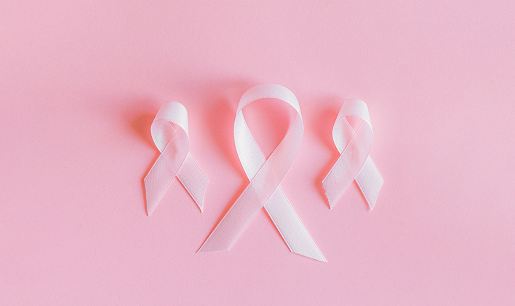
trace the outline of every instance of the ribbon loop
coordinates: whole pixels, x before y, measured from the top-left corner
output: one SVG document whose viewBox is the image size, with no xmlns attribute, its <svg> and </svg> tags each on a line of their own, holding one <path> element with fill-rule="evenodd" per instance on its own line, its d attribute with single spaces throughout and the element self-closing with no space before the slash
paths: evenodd
<svg viewBox="0 0 515 306">
<path fill-rule="evenodd" d="M 204 195 L 209 181 L 205 176 L 193 158 L 189 153 L 189 140 L 187 110 L 183 105 L 177 102 L 167 102 L 161 106 L 151 126 L 151 132 L 153 140 L 156 146 L 161 153 L 144 180 L 146 195 L 147 213 L 150 215 L 161 199 L 175 175 L 196 203 L 202 212 L 203 208 Z"/>
<path fill-rule="evenodd" d="M 368 110 L 366 103 L 357 99 L 350 99 L 343 104 L 333 127 L 333 139 L 336 146 L 341 155 L 336 162 L 323 181 L 322 184 L 329 202 L 331 209 L 354 180 L 357 182 L 371 209 L 373 209 L 377 199 L 379 192 L 384 181 L 375 165 L 369 155 L 372 144 L 373 132 Z M 355 131 L 347 119 L 347 117 L 358 117 L 362 122 Z"/>
<path fill-rule="evenodd" d="M 312 239 L 281 188 L 280 183 L 290 167 L 300 146 L 304 129 L 299 104 L 294 94 L 283 86 L 271 84 L 262 84 L 249 89 L 241 98 L 237 110 L 234 128 L 235 142 L 238 155 L 250 183 L 223 218 L 201 247 L 199 252 L 217 252 L 230 250 L 238 238 L 262 207 L 265 208 L 290 250 L 295 253 L 321 261 L 326 261 L 322 254 Z M 296 111 L 296 118 L 279 144 L 267 160 L 251 134 L 244 118 L 242 110 L 247 105 L 254 101 L 265 98 L 274 98 L 282 100 L 292 106 Z"/>
</svg>

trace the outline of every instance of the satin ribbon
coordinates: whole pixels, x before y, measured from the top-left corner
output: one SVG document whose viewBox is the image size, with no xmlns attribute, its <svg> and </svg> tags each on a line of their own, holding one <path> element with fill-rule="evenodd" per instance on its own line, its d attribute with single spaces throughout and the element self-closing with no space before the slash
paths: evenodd
<svg viewBox="0 0 515 306">
<path fill-rule="evenodd" d="M 373 132 L 368 110 L 366 103 L 357 99 L 349 99 L 343 104 L 340 110 L 334 125 L 332 133 L 334 142 L 341 155 L 322 182 L 331 209 L 355 179 L 371 209 L 373 209 L 382 185 L 384 181 L 369 154 L 372 144 Z M 362 121 L 359 127 L 354 131 L 346 117 L 351 116 L 360 118 Z"/>
<path fill-rule="evenodd" d="M 210 252 L 229 251 L 238 238 L 263 206 L 266 210 L 291 252 L 321 261 L 327 262 L 312 239 L 281 188 L 280 183 L 293 161 L 300 146 L 304 129 L 299 104 L 294 94 L 284 86 L 269 84 L 254 86 L 242 95 L 238 106 L 235 120 L 234 131 L 235 142 L 238 155 L 245 172 L 250 181 L 249 184 L 204 243 L 198 252 Z M 242 112 L 244 107 L 254 101 L 265 98 L 274 98 L 279 99 L 292 106 L 296 111 L 296 117 L 282 140 L 267 160 L 256 142 L 247 125 Z"/>
<path fill-rule="evenodd" d="M 209 182 L 193 158 L 189 153 L 189 142 L 187 110 L 183 105 L 177 102 L 167 102 L 161 106 L 151 126 L 151 132 L 153 140 L 156 146 L 161 153 L 147 175 L 144 180 L 146 195 L 147 213 L 150 215 L 161 199 L 172 180 L 176 176 L 194 200 L 202 212 L 205 191 Z"/>
</svg>

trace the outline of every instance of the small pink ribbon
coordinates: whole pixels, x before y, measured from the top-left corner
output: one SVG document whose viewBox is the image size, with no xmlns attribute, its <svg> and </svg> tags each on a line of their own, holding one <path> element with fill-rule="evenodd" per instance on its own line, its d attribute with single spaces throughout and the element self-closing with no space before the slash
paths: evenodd
<svg viewBox="0 0 515 306">
<path fill-rule="evenodd" d="M 312 239 L 280 187 L 280 183 L 293 161 L 300 146 L 304 129 L 299 104 L 294 94 L 284 86 L 269 84 L 254 86 L 242 95 L 238 107 L 234 127 L 235 143 L 239 158 L 250 182 L 246 188 L 201 247 L 198 252 L 210 252 L 229 251 L 236 241 L 258 212 L 264 206 L 285 242 L 292 252 L 324 262 L 326 261 L 322 254 Z M 283 139 L 267 159 L 259 148 L 246 123 L 242 111 L 244 107 L 254 101 L 266 98 L 274 98 L 282 100 L 292 106 L 298 114 Z"/>
<path fill-rule="evenodd" d="M 373 133 L 368 110 L 366 103 L 357 99 L 351 99 L 344 102 L 333 127 L 333 139 L 336 146 L 341 155 L 322 182 L 331 209 L 355 179 L 369 205 L 370 209 L 373 209 L 382 185 L 384 181 L 369 154 L 372 144 Z M 361 123 L 355 132 L 346 117 L 353 116 L 362 119 Z"/>
<path fill-rule="evenodd" d="M 161 153 L 145 178 L 144 182 L 146 193 L 147 214 L 150 215 L 161 199 L 172 180 L 176 176 L 194 200 L 202 212 L 203 208 L 204 195 L 209 181 L 205 176 L 193 158 L 189 153 L 189 142 L 187 110 L 183 105 L 177 102 L 167 102 L 161 106 L 151 126 L 151 132 L 153 140 L 156 146 Z"/>
</svg>

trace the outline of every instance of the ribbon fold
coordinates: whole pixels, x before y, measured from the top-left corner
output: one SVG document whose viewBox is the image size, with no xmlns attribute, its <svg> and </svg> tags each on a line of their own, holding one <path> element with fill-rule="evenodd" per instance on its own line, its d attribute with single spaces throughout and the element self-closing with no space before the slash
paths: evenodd
<svg viewBox="0 0 515 306">
<path fill-rule="evenodd" d="M 234 134 L 236 147 L 239 158 L 250 183 L 216 227 L 200 248 L 198 252 L 212 252 L 229 251 L 236 241 L 258 212 L 264 207 L 289 248 L 291 252 L 321 261 L 326 262 L 326 260 L 312 239 L 281 188 L 280 183 L 290 167 L 300 146 L 304 129 L 299 104 L 294 94 L 283 86 L 272 84 L 264 84 L 253 87 L 243 94 L 238 105 L 234 127 Z M 275 98 L 281 100 L 290 105 L 296 110 L 296 118 L 289 128 L 285 136 L 267 160 L 257 144 L 248 127 L 242 112 L 244 107 L 254 101 L 265 98 Z"/>
<path fill-rule="evenodd" d="M 367 201 L 370 209 L 373 209 L 382 185 L 384 181 L 369 154 L 372 144 L 373 132 L 367 105 L 364 101 L 356 99 L 351 99 L 344 102 L 340 110 L 334 125 L 332 133 L 334 142 L 341 155 L 322 182 L 331 209 L 355 179 Z M 361 119 L 361 123 L 358 128 L 354 130 L 346 117 L 353 116 Z"/>
<path fill-rule="evenodd" d="M 204 195 L 209 181 L 205 176 L 193 158 L 189 153 L 189 139 L 187 110 L 181 103 L 175 102 L 167 102 L 161 106 L 151 126 L 151 135 L 156 146 L 161 153 L 147 175 L 144 180 L 146 195 L 147 212 L 149 216 L 158 204 L 175 175 L 188 192 L 199 208 L 202 213 L 203 209 Z"/>
</svg>

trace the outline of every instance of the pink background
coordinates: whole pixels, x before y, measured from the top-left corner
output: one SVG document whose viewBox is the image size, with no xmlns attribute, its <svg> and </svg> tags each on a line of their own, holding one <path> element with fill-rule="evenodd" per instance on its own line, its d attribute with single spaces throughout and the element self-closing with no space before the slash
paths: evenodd
<svg viewBox="0 0 515 306">
<path fill-rule="evenodd" d="M 0 305 L 515 305 L 515 120 L 515 5 L 513 1 L 427 1 L 355 1 L 260 1 L 258 5 L 237 0 L 215 5 L 212 1 L 3 1 L 0 11 Z M 235 152 L 232 129 L 237 101 L 244 91 L 259 83 L 278 83 L 291 89 L 298 96 L 306 126 L 301 150 L 281 185 L 329 263 L 321 263 L 290 253 L 265 211 L 259 213 L 229 253 L 197 254 L 197 249 L 248 183 Z M 150 137 L 150 124 L 160 105 L 169 100 L 180 101 L 189 109 L 191 152 L 210 179 L 203 215 L 176 180 L 150 218 L 146 214 L 142 180 L 159 154 Z M 320 182 L 338 156 L 331 138 L 332 125 L 343 100 L 352 96 L 368 102 L 375 135 L 371 154 L 385 180 L 376 208 L 370 213 L 355 183 L 333 209 L 329 210 Z M 287 107 L 263 102 L 246 112 L 263 150 L 270 152 L 287 129 Z"/>
</svg>

